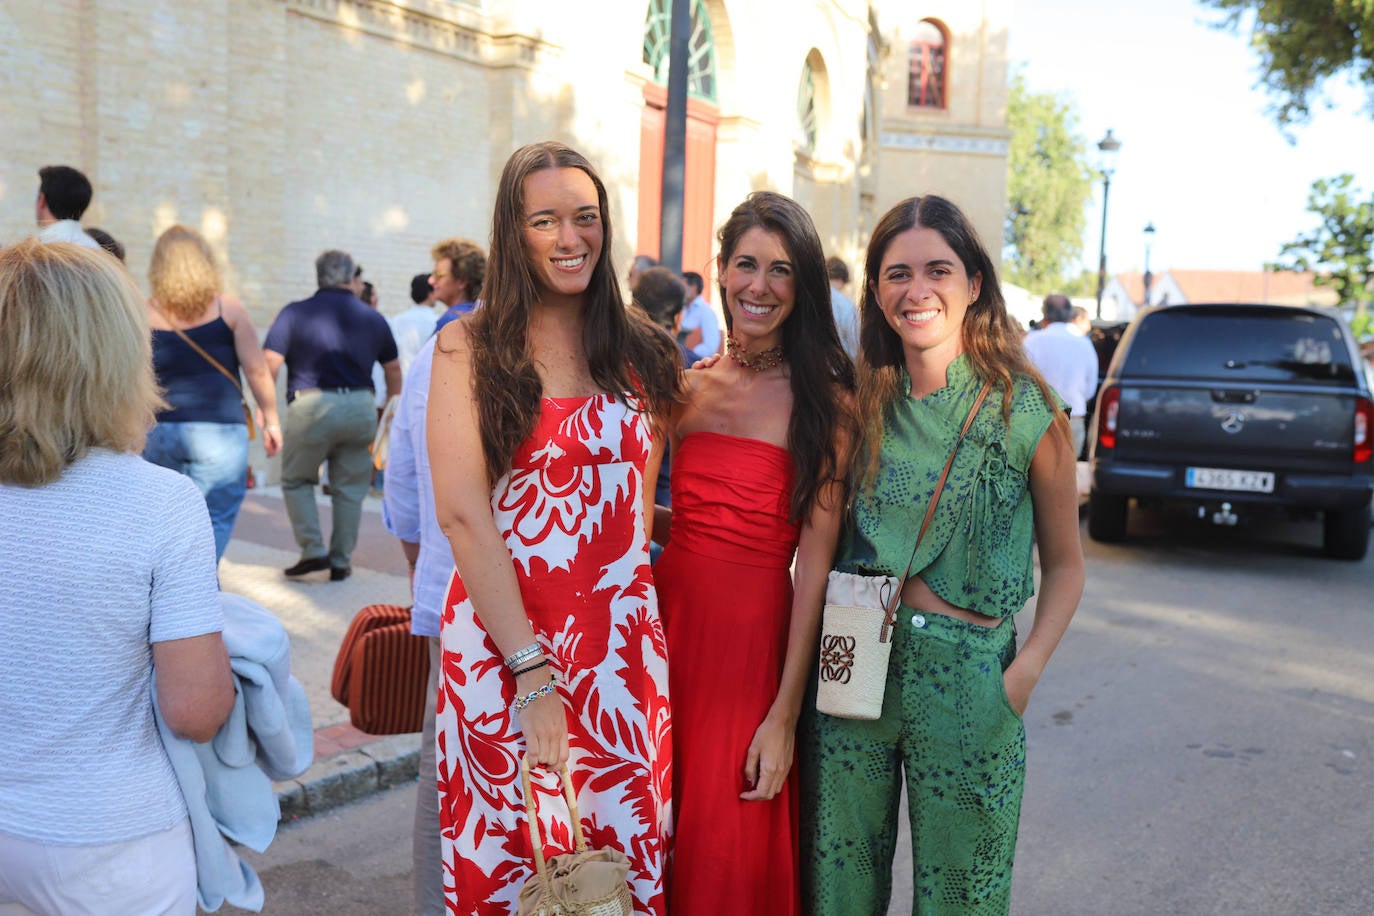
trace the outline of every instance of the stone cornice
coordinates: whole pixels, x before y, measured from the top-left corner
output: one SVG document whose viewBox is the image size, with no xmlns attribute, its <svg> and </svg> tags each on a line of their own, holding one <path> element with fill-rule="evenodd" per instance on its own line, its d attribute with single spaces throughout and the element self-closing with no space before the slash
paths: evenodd
<svg viewBox="0 0 1374 916">
<path fill-rule="evenodd" d="M 888 149 L 923 150 L 952 153 L 998 156 L 1004 157 L 1008 154 L 1009 143 L 1004 134 L 996 136 L 961 134 L 946 129 L 939 132 L 929 132 L 883 131 L 880 136 L 880 147 Z"/>
<path fill-rule="evenodd" d="M 477 7 L 445 0 L 279 0 L 289 12 L 400 43 L 491 67 L 534 67 L 553 47 L 535 37 L 518 34 L 492 34 L 487 16 Z"/>
</svg>

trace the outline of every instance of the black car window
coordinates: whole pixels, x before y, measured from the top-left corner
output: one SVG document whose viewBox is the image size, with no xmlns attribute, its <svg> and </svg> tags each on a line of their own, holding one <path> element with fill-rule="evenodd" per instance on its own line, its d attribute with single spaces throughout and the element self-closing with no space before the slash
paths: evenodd
<svg viewBox="0 0 1374 916">
<path fill-rule="evenodd" d="M 1122 368 L 1123 374 L 1186 378 L 1212 378 L 1229 381 L 1347 383 L 1354 379 L 1354 370 L 1346 344 L 1335 319 L 1304 312 L 1257 308 L 1234 307 L 1210 309 L 1176 308 L 1145 315 L 1132 340 Z"/>
</svg>

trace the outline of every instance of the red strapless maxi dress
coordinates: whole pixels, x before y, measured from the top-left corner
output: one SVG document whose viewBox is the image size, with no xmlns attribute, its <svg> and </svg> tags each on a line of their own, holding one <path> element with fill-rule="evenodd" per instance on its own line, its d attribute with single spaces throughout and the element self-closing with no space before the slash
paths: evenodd
<svg viewBox="0 0 1374 916">
<path fill-rule="evenodd" d="M 669 881 L 669 911 L 672 916 L 729 916 L 735 914 L 786 916 L 800 912 L 797 854 L 798 811 L 795 767 L 777 797 L 768 802 L 740 800 L 749 787 L 743 771 L 750 742 L 776 696 L 785 657 L 793 589 L 790 569 L 800 530 L 788 521 L 793 476 L 792 461 L 786 449 L 758 440 L 699 431 L 686 436 L 673 456 L 671 480 L 673 513 L 670 541 L 654 569 L 668 648 L 669 683 L 673 717 L 675 842 Z"/>
</svg>

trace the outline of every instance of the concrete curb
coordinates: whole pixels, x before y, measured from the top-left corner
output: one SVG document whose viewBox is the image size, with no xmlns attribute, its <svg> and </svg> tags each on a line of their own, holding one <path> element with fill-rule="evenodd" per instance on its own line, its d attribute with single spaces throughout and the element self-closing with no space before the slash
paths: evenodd
<svg viewBox="0 0 1374 916">
<path fill-rule="evenodd" d="M 297 779 L 273 783 L 280 809 L 279 825 L 301 818 L 316 815 L 329 810 L 370 796 L 385 789 L 417 780 L 420 734 L 375 737 L 350 749 L 317 758 L 310 768 Z"/>
<path fill-rule="evenodd" d="M 306 691 L 314 724 L 314 763 L 296 779 L 274 783 L 282 825 L 364 799 L 390 787 L 416 782 L 420 734 L 377 736 L 359 731 L 350 724 L 348 710 L 331 696 L 332 669 L 338 648 L 358 609 L 374 603 L 409 604 L 410 590 L 403 555 L 381 523 L 381 501 L 371 495 L 364 501 L 358 548 L 353 555 L 353 575 L 345 581 L 331 582 L 322 573 L 293 578 L 283 577 L 282 570 L 300 558 L 277 486 L 260 486 L 249 492 L 241 509 L 234 536 L 219 569 L 224 590 L 249 597 L 278 616 L 291 638 L 292 672 Z M 324 498 L 318 502 L 322 524 L 327 530 L 333 514 L 329 500 Z"/>
</svg>

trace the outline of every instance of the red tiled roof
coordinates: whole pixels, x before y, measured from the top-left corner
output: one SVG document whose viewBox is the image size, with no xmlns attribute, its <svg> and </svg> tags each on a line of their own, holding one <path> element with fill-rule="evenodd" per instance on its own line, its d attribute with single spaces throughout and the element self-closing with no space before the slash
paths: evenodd
<svg viewBox="0 0 1374 916">
<path fill-rule="evenodd" d="M 1316 274 L 1312 272 L 1266 271 L 1182 270 L 1176 269 L 1166 272 L 1183 292 L 1188 302 L 1244 302 L 1290 304 L 1337 304 L 1337 296 L 1331 288 L 1314 285 Z M 1133 301 L 1139 301 L 1143 295 L 1143 281 L 1139 273 L 1126 273 L 1118 277 L 1131 294 Z"/>
<path fill-rule="evenodd" d="M 1122 273 L 1116 275 L 1116 279 L 1120 282 L 1126 291 L 1130 302 L 1139 303 L 1144 301 L 1144 287 L 1143 276 L 1140 272 L 1131 271 Z M 1159 276 L 1152 273 L 1152 284 L 1157 283 Z"/>
</svg>

